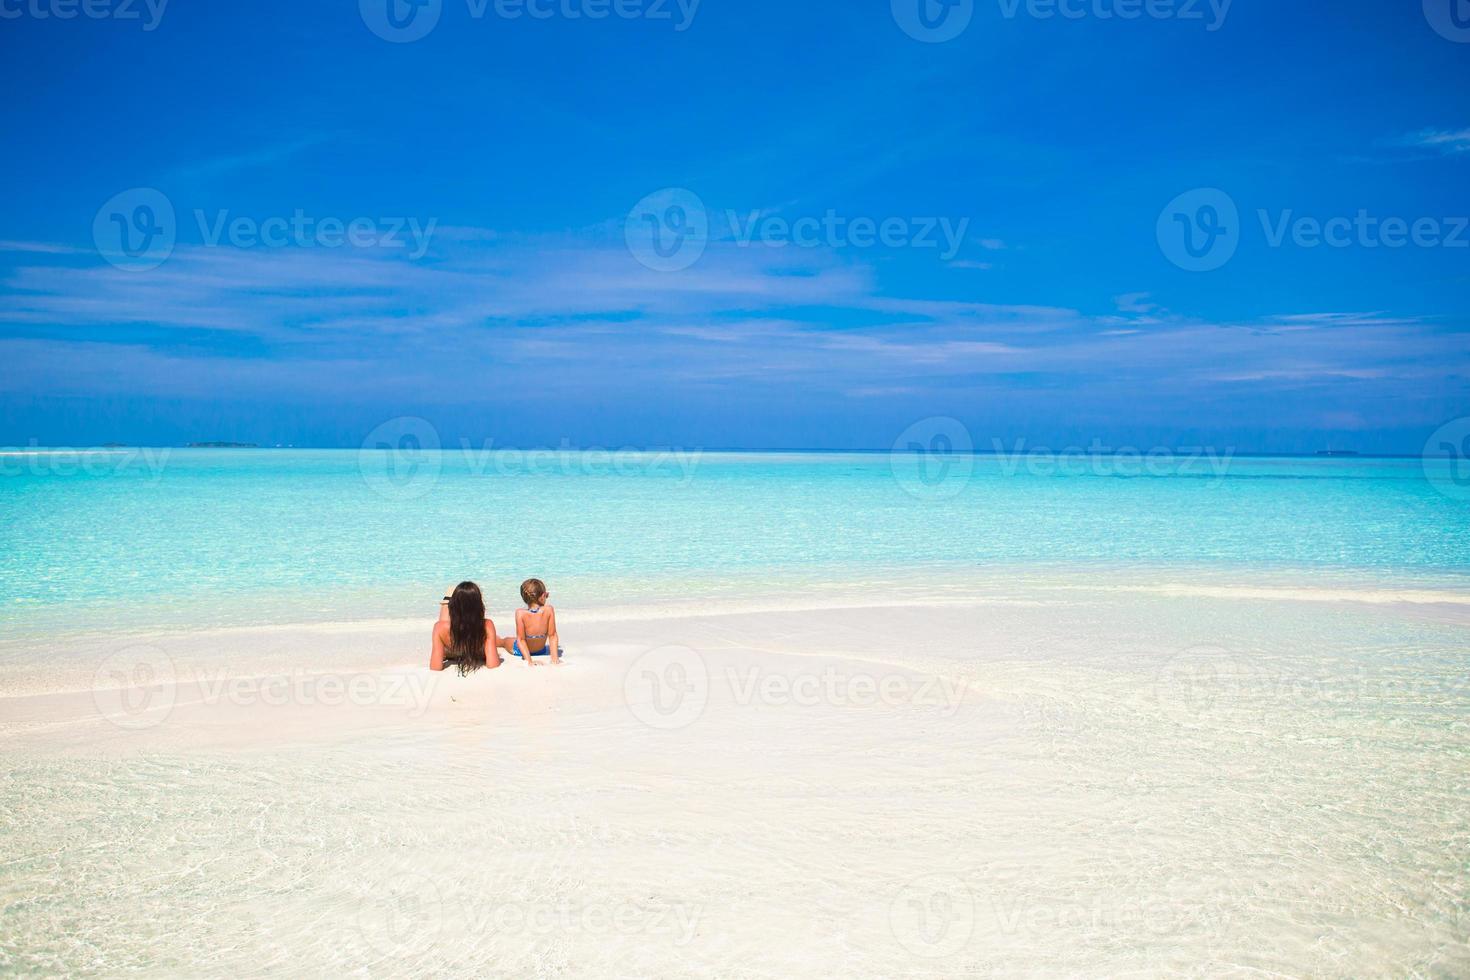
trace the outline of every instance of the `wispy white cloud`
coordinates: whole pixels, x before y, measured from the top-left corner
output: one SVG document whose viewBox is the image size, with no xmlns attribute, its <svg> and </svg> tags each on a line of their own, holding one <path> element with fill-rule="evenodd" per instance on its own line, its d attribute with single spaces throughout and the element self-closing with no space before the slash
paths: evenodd
<svg viewBox="0 0 1470 980">
<path fill-rule="evenodd" d="M 40 242 L 0 240 L 0 252 L 12 252 L 38 254 L 78 255 L 87 254 L 95 254 L 91 250 L 59 244 Z"/>
<path fill-rule="evenodd" d="M 1381 311 L 1375 312 L 1324 312 L 1304 314 L 1282 314 L 1266 317 L 1265 323 L 1297 328 L 1308 327 L 1358 327 L 1381 326 L 1404 326 L 1422 322 L 1415 318 L 1409 317 L 1396 317 Z"/>
<path fill-rule="evenodd" d="M 137 274 L 103 264 L 50 261 L 46 249 L 36 249 L 0 283 L 0 322 L 39 336 L 0 339 L 1 374 L 12 390 L 174 394 L 183 397 L 269 391 L 289 400 L 304 391 L 494 400 L 500 387 L 493 379 L 554 369 L 561 384 L 586 393 L 630 386 L 800 386 L 838 398 L 900 398 L 936 387 L 995 392 L 1023 376 L 1073 391 L 1196 398 L 1206 385 L 1272 388 L 1357 384 L 1392 392 L 1394 384 L 1470 376 L 1470 348 L 1439 324 L 1377 312 L 1293 312 L 1244 323 L 1205 323 L 1162 310 L 1140 291 L 1117 296 L 1115 313 L 1096 315 L 1062 307 L 916 298 L 885 294 L 872 267 L 835 253 L 716 244 L 688 271 L 662 274 L 639 265 L 620 243 L 594 238 L 509 239 L 464 229 L 415 263 L 399 252 L 365 249 L 248 249 L 183 246 L 159 269 Z M 199 332 L 251 345 L 248 359 L 220 353 L 220 342 L 188 353 L 179 345 L 154 346 L 159 330 Z"/>
<path fill-rule="evenodd" d="M 322 133 L 235 153 L 221 155 L 179 167 L 170 174 L 170 178 L 193 179 L 214 177 L 243 170 L 277 164 L 307 149 L 328 142 L 330 134 Z"/>
<path fill-rule="evenodd" d="M 1427 129 L 1403 137 L 1400 142 L 1404 145 L 1433 149 L 1448 154 L 1456 154 L 1470 152 L 1470 128 L 1455 130 Z"/>
<path fill-rule="evenodd" d="M 1114 298 L 1115 305 L 1120 312 L 1130 313 L 1147 314 L 1159 310 L 1158 305 L 1148 301 L 1150 294 L 1146 292 L 1134 292 L 1120 295 Z"/>
</svg>

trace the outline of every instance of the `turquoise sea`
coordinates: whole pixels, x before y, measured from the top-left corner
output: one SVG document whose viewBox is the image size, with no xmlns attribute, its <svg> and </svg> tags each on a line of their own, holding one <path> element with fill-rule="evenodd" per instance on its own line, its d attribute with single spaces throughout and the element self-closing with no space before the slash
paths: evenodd
<svg viewBox="0 0 1470 980">
<path fill-rule="evenodd" d="M 0 603 L 12 630 L 313 621 L 422 615 L 445 584 L 469 576 L 503 592 L 509 609 L 519 580 L 533 574 L 546 579 L 560 598 L 594 605 L 776 591 L 798 583 L 909 579 L 924 574 L 1020 569 L 1193 568 L 1247 583 L 1257 575 L 1306 573 L 1380 586 L 1464 587 L 1470 580 L 1470 485 L 1448 460 L 1248 457 L 1221 454 L 1131 455 L 648 452 L 152 449 L 88 451 L 27 449 L 0 456 Z"/>
</svg>

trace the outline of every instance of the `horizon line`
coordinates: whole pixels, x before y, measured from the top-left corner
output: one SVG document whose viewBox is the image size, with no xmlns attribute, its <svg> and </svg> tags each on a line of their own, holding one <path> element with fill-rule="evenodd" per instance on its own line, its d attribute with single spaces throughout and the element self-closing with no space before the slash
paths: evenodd
<svg viewBox="0 0 1470 980">
<path fill-rule="evenodd" d="M 503 446 L 477 447 L 471 446 L 405 449 L 343 445 L 316 445 L 228 443 L 183 443 L 157 444 L 109 442 L 86 446 L 0 445 L 0 453 L 13 455 L 27 453 L 78 453 L 152 449 L 232 452 L 384 452 L 403 451 L 424 452 L 621 453 L 807 454 L 998 456 L 1031 454 L 1081 456 L 1123 456 L 1146 457 L 1150 455 L 1325 459 L 1460 459 L 1456 454 L 1388 453 L 1349 450 L 1322 450 L 1303 452 L 1245 450 L 1230 446 L 1218 447 L 1210 445 L 1094 448 L 1073 445 L 1056 448 L 1040 443 L 1012 449 L 982 449 L 931 451 L 890 448 L 770 447 L 632 446 Z"/>
</svg>

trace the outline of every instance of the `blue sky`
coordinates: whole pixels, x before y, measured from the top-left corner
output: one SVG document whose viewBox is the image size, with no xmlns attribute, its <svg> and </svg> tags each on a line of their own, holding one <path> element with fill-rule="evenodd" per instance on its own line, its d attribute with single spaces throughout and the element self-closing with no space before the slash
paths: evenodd
<svg viewBox="0 0 1470 980">
<path fill-rule="evenodd" d="M 210 439 L 353 447 L 386 419 L 424 416 L 448 444 L 886 448 L 916 420 L 958 418 L 978 445 L 1232 446 L 1239 450 L 1419 452 L 1429 433 L 1470 408 L 1470 35 L 1435 4 L 1067 0 L 960 2 L 926 39 L 915 0 L 790 3 L 744 0 L 526 0 L 432 0 L 415 15 L 395 0 L 396 22 L 425 36 L 392 41 L 385 0 L 326 4 L 91 1 L 94 15 L 63 18 L 69 0 L 0 0 L 4 215 L 0 236 L 0 444 L 174 443 Z M 122 229 L 154 244 L 140 259 L 120 252 Z M 673 265 L 649 256 L 654 228 Z"/>
</svg>

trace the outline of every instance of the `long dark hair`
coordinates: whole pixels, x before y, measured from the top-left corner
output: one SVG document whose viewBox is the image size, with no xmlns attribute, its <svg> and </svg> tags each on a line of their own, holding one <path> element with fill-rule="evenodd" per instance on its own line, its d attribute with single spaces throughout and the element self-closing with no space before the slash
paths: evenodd
<svg viewBox="0 0 1470 980">
<path fill-rule="evenodd" d="M 450 617 L 450 642 L 447 652 L 447 658 L 457 663 L 460 674 L 465 675 L 486 665 L 485 649 L 487 639 L 485 620 L 485 610 L 481 590 L 474 582 L 464 581 L 457 586 L 451 596 L 448 606 Z"/>
</svg>

